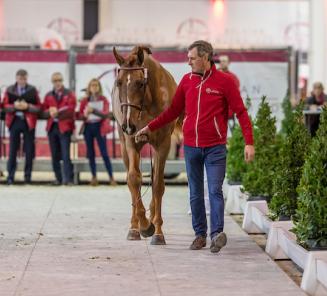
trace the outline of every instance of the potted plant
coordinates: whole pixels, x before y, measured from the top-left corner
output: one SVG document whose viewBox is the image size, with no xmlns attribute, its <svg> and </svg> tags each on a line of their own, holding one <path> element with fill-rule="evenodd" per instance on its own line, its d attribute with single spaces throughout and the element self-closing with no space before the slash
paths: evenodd
<svg viewBox="0 0 327 296">
<path fill-rule="evenodd" d="M 298 193 L 298 207 L 294 216 L 293 215 L 294 227 L 290 230 L 281 227 L 276 230 L 278 240 L 268 248 L 266 246 L 266 251 L 272 258 L 277 259 L 289 258 L 304 270 L 301 286 L 301 288 L 313 296 L 321 285 L 327 290 L 327 279 L 325 271 L 327 264 L 327 107 L 324 108 L 320 118 L 320 125 L 316 135 L 309 148 L 309 152 L 304 164 L 300 181 L 297 191 Z M 271 231 L 268 237 L 268 242 L 272 235 Z"/>
<path fill-rule="evenodd" d="M 291 220 L 291 218 L 295 213 L 297 206 L 297 197 L 298 195 L 296 190 L 299 184 L 310 141 L 310 136 L 303 122 L 303 103 L 297 106 L 294 113 L 292 112 L 288 114 L 285 111 L 285 118 L 288 124 L 287 129 L 284 125 L 284 135 L 279 155 L 279 164 L 273 179 L 273 196 L 269 206 L 270 217 L 274 220 L 284 221 L 285 220 Z M 287 106 L 287 112 L 289 112 L 289 106 Z M 287 105 L 284 101 L 283 105 Z"/>
<path fill-rule="evenodd" d="M 298 189 L 299 198 L 298 199 L 298 208 L 294 218 L 295 226 L 293 230 L 296 235 L 297 241 L 299 244 L 308 249 L 327 249 L 327 107 L 325 106 L 320 116 L 320 124 L 315 138 L 313 138 L 309 153 L 304 165 L 302 177 Z"/>
<path fill-rule="evenodd" d="M 254 126 L 256 130 L 255 137 L 255 150 L 256 152 L 254 161 L 248 165 L 248 169 L 243 176 L 242 181 L 244 191 L 249 193 L 251 197 L 250 200 L 255 200 L 262 199 L 270 201 L 272 194 L 272 181 L 276 166 L 278 155 L 276 131 L 276 118 L 272 116 L 271 108 L 267 102 L 265 96 L 263 96 L 256 117 Z"/>
<path fill-rule="evenodd" d="M 256 152 L 254 161 L 248 165 L 248 169 L 243 176 L 242 180 L 243 186 L 243 191 L 247 192 L 250 196 L 244 210 L 243 229 L 249 233 L 268 233 L 271 225 L 271 221 L 267 216 L 268 212 L 267 201 L 270 201 L 272 194 L 272 180 L 275 173 L 276 164 L 278 159 L 278 144 L 279 142 L 276 135 L 276 120 L 273 116 L 269 105 L 266 101 L 266 97 L 262 97 L 261 103 L 257 113 L 254 126 L 256 130 L 254 135 L 255 147 Z"/>
</svg>

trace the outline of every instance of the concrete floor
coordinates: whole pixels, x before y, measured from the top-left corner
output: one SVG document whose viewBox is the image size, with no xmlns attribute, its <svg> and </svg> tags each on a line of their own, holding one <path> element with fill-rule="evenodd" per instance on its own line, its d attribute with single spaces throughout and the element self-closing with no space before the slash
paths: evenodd
<svg viewBox="0 0 327 296">
<path fill-rule="evenodd" d="M 131 209 L 129 193 L 126 186 L 110 187 L 102 186 L 95 188 L 85 186 L 73 187 L 15 186 L 8 187 L 1 185 L 0 190 L 0 296 L 22 295 L 27 296 L 43 296 L 58 295 L 62 296 L 135 295 L 170 295 L 211 295 L 232 296 L 281 295 L 294 296 L 305 295 L 283 271 L 245 234 L 231 217 L 226 216 L 226 230 L 228 237 L 228 244 L 218 255 L 211 254 L 208 247 L 200 251 L 189 251 L 188 247 L 193 238 L 190 216 L 186 214 L 188 206 L 187 195 L 187 187 L 167 186 L 164 201 L 164 231 L 166 235 L 167 246 L 151 246 L 149 240 L 130 242 L 125 239 L 128 229 Z M 147 194 L 144 199 L 147 205 L 150 198 Z"/>
</svg>

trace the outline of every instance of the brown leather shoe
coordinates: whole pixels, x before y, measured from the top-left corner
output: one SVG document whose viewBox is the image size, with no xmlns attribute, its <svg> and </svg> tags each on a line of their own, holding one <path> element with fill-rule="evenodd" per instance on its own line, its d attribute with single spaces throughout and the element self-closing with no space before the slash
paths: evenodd
<svg viewBox="0 0 327 296">
<path fill-rule="evenodd" d="M 227 242 L 227 237 L 225 233 L 223 232 L 221 232 L 213 238 L 211 243 L 210 250 L 213 253 L 218 253 L 221 249 L 221 248 L 225 246 Z"/>
<path fill-rule="evenodd" d="M 98 181 L 96 177 L 92 177 L 92 179 L 90 183 L 91 186 L 98 186 Z"/>
<path fill-rule="evenodd" d="M 113 179 L 110 179 L 109 184 L 111 186 L 117 186 L 117 182 Z"/>
<path fill-rule="evenodd" d="M 192 243 L 189 248 L 189 249 L 194 250 L 199 250 L 206 246 L 206 237 L 202 236 L 197 236 Z"/>
</svg>

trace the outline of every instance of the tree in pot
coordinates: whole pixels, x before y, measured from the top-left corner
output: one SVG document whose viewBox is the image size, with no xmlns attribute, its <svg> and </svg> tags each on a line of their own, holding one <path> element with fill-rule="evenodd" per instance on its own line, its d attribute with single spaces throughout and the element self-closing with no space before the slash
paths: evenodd
<svg viewBox="0 0 327 296">
<path fill-rule="evenodd" d="M 297 199 L 298 195 L 296 190 L 300 181 L 303 167 L 307 153 L 310 141 L 310 136 L 303 122 L 303 103 L 298 105 L 294 113 L 288 115 L 288 125 L 285 136 L 282 141 L 277 169 L 273 178 L 273 198 L 269 204 L 270 216 L 273 220 L 290 220 L 295 213 L 297 206 Z"/>
<path fill-rule="evenodd" d="M 256 117 L 254 127 L 256 131 L 254 135 L 254 142 L 256 152 L 254 161 L 248 165 L 248 168 L 242 179 L 243 187 L 243 191 L 248 192 L 252 198 L 250 200 L 259 199 L 265 199 L 270 202 L 272 194 L 272 181 L 278 156 L 278 143 L 276 135 L 276 118 L 272 116 L 271 108 L 266 101 L 266 97 L 263 95 Z M 259 196 L 261 198 L 255 198 Z"/>
<path fill-rule="evenodd" d="M 227 166 L 226 170 L 227 172 L 227 177 L 229 185 L 239 185 L 242 183 L 242 179 L 243 175 L 246 171 L 247 165 L 244 159 L 244 140 L 241 128 L 239 124 L 236 124 L 232 132 L 232 136 L 228 140 Z M 251 99 L 247 96 L 246 102 L 246 106 L 249 111 L 251 104 Z"/>
<path fill-rule="evenodd" d="M 294 122 L 293 115 L 294 115 L 292 105 L 290 99 L 289 93 L 287 93 L 283 100 L 282 104 L 283 114 L 284 112 L 284 117 L 282 121 L 281 126 L 280 134 L 284 136 L 288 136 L 292 130 L 293 122 Z"/>
<path fill-rule="evenodd" d="M 320 124 L 315 138 L 313 138 L 309 149 L 309 153 L 304 165 L 302 175 L 298 189 L 299 198 L 298 199 L 298 208 L 294 217 L 295 226 L 292 231 L 296 234 L 298 243 L 309 249 L 327 249 L 327 106 L 325 106 L 320 116 Z"/>
</svg>

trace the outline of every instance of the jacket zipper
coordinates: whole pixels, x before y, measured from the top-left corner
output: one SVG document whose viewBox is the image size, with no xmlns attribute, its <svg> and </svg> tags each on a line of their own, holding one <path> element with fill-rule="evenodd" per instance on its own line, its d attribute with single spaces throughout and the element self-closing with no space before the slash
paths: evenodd
<svg viewBox="0 0 327 296">
<path fill-rule="evenodd" d="M 207 77 L 204 79 L 206 71 L 204 73 L 202 77 L 201 78 L 201 82 L 199 86 L 198 104 L 198 106 L 197 115 L 195 128 L 196 136 L 196 147 L 198 147 L 198 123 L 200 110 L 200 106 L 201 94 L 202 86 L 207 79 L 208 79 L 211 74 L 211 69 Z"/>
<path fill-rule="evenodd" d="M 222 138 L 219 127 L 217 123 L 216 117 L 214 117 L 214 122 L 216 130 L 220 138 Z"/>
<path fill-rule="evenodd" d="M 200 105 L 201 93 L 203 81 L 204 74 L 202 78 L 201 77 L 201 82 L 199 87 L 198 102 L 197 115 L 195 128 L 196 136 L 196 147 L 198 147 L 198 124 L 200 109 Z"/>
</svg>

